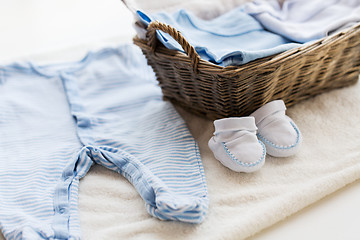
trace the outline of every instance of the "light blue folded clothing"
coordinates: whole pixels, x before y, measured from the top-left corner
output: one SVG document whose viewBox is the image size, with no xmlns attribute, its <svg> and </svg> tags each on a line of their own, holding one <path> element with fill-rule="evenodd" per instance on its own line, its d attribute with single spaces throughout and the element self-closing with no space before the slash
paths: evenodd
<svg viewBox="0 0 360 240">
<path fill-rule="evenodd" d="M 81 236 L 78 208 L 78 198 L 79 182 L 95 163 L 117 172 L 130 181 L 144 200 L 146 211 L 153 216 L 163 220 L 172 220 L 198 224 L 205 219 L 209 203 L 206 182 L 198 147 L 182 118 L 171 104 L 162 100 L 161 90 L 157 85 L 154 74 L 140 50 L 130 45 L 123 45 L 118 48 L 108 48 L 89 54 L 80 62 L 41 66 L 30 63 L 18 63 L 0 67 L 0 229 L 6 239 L 11 240 L 67 239 L 80 240 Z"/>
<path fill-rule="evenodd" d="M 244 11 L 254 17 L 268 30 L 281 35 L 287 38 L 297 42 L 303 43 L 321 38 L 360 22 L 360 0 L 285 0 L 281 6 L 277 0 L 255 0 L 255 1 L 245 4 Z"/>
<path fill-rule="evenodd" d="M 172 14 L 164 13 L 159 13 L 149 16 L 141 11 L 137 11 L 137 17 L 146 25 L 155 20 L 168 24 L 179 31 L 195 49 L 201 58 L 219 65 L 223 66 L 244 64 L 253 60 L 279 53 L 300 46 L 298 43 L 294 43 L 283 37 L 265 30 L 258 21 L 248 14 L 244 12 L 242 6 L 231 11 L 212 20 L 205 20 L 197 18 L 196 16 L 184 10 L 180 10 Z M 166 33 L 157 31 L 158 39 L 168 48 L 183 51 L 180 45 Z"/>
</svg>

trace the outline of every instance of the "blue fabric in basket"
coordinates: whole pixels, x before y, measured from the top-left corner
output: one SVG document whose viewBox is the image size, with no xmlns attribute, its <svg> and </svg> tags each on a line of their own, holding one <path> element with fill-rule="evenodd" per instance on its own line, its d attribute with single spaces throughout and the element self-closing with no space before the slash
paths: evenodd
<svg viewBox="0 0 360 240">
<path fill-rule="evenodd" d="M 191 13 L 182 9 L 172 14 L 164 13 L 165 12 L 148 15 L 141 11 L 137 11 L 137 15 L 140 20 L 147 25 L 152 21 L 156 20 L 170 25 L 179 31 L 195 49 L 202 59 L 209 61 L 222 66 L 237 65 L 241 65 L 256 59 L 261 58 L 275 54 L 300 46 L 301 44 L 295 43 L 279 35 L 270 32 L 264 29 L 260 23 L 256 19 L 244 12 L 243 7 L 239 7 L 212 20 L 204 20 L 197 17 Z M 157 38 L 169 49 L 183 51 L 180 45 L 166 33 L 157 31 Z"/>
</svg>

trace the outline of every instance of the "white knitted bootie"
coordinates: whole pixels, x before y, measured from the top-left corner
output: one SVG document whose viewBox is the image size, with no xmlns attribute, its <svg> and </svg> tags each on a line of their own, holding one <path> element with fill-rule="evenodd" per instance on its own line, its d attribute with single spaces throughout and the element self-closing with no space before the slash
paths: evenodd
<svg viewBox="0 0 360 240">
<path fill-rule="evenodd" d="M 285 114 L 286 106 L 282 100 L 276 100 L 266 104 L 260 108 L 250 115 L 254 117 L 256 125 L 258 129 L 257 134 L 258 138 L 265 144 L 267 153 L 272 156 L 277 157 L 285 157 L 293 155 L 299 150 L 302 141 L 302 137 L 299 129 L 296 125 L 292 119 Z"/>
<path fill-rule="evenodd" d="M 223 165 L 236 172 L 252 172 L 261 168 L 265 161 L 266 150 L 264 144 L 258 140 L 256 134 L 257 128 L 255 124 L 255 119 L 252 117 L 236 117 L 232 118 L 226 118 L 214 121 L 215 131 L 208 143 L 209 148 L 213 151 L 215 158 L 220 161 Z"/>
</svg>

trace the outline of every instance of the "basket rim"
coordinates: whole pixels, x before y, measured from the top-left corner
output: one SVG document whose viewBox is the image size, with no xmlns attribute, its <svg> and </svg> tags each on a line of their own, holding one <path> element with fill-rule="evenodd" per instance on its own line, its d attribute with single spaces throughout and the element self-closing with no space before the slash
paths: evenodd
<svg viewBox="0 0 360 240">
<path fill-rule="evenodd" d="M 286 51 L 281 53 L 266 57 L 254 60 L 248 63 L 241 65 L 232 66 L 228 66 L 224 67 L 207 61 L 200 58 L 198 65 L 198 70 L 203 71 L 221 73 L 226 73 L 230 71 L 235 73 L 241 71 L 245 70 L 250 70 L 253 68 L 258 68 L 277 63 L 281 63 L 283 61 L 287 61 L 300 55 L 314 51 L 326 44 L 328 44 L 345 40 L 349 38 L 356 33 L 360 32 L 360 22 L 351 27 L 338 32 L 330 36 L 327 36 L 317 40 L 307 43 L 303 45 Z M 161 44 L 159 44 L 154 53 L 164 56 L 171 56 L 182 60 L 191 63 L 191 61 L 187 55 L 183 52 L 176 50 L 167 49 L 166 47 Z M 140 39 L 137 35 L 132 39 L 136 45 L 142 45 L 138 47 L 150 49 L 149 45 L 148 40 Z"/>
</svg>

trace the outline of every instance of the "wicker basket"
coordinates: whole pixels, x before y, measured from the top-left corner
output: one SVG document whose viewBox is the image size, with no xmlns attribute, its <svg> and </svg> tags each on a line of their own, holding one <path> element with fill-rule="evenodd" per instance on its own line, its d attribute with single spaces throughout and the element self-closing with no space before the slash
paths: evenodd
<svg viewBox="0 0 360 240">
<path fill-rule="evenodd" d="M 358 81 L 360 70 L 360 24 L 347 30 L 319 40 L 310 44 L 268 57 L 256 60 L 240 66 L 222 67 L 201 59 L 193 48 L 182 36 L 180 32 L 170 26 L 156 21 L 149 24 L 147 31 L 147 39 L 143 40 L 137 37 L 133 39 L 135 44 L 140 47 L 154 71 L 165 98 L 181 106 L 194 113 L 199 114 L 211 119 L 215 119 L 234 116 L 244 116 L 248 115 L 266 103 L 273 100 L 282 99 L 288 107 L 305 99 L 330 90 L 351 85 Z M 160 30 L 169 34 L 181 45 L 186 53 L 167 49 L 156 39 L 156 30 Z"/>
</svg>

